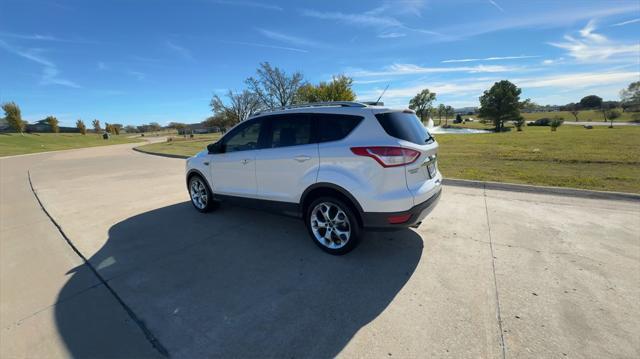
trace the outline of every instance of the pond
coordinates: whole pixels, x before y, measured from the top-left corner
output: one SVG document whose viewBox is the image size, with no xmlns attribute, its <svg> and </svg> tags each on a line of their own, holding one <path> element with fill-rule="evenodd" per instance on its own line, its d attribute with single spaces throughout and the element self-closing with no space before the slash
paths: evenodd
<svg viewBox="0 0 640 359">
<path fill-rule="evenodd" d="M 463 128 L 443 128 L 440 126 L 434 126 L 434 123 L 432 119 L 429 119 L 425 125 L 425 126 L 431 134 L 475 134 L 492 133 L 493 131 L 477 129 Z"/>
</svg>

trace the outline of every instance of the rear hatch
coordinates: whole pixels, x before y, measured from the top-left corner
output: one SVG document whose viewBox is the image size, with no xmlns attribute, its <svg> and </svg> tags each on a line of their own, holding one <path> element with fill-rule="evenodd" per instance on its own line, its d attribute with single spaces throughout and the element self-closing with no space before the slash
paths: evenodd
<svg viewBox="0 0 640 359">
<path fill-rule="evenodd" d="M 420 156 L 413 162 L 405 166 L 407 187 L 414 197 L 414 204 L 418 204 L 427 200 L 438 191 L 440 187 L 441 177 L 437 167 L 437 159 L 438 145 L 435 139 L 417 117 L 413 111 L 405 110 L 407 111 L 396 111 L 384 112 L 375 114 L 378 121 L 387 133 L 389 135 L 399 140 L 402 147 L 408 148 L 420 152 Z"/>
</svg>

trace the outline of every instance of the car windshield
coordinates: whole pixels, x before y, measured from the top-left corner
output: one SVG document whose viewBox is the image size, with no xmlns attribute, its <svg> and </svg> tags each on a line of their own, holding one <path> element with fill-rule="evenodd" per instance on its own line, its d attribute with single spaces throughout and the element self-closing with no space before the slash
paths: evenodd
<svg viewBox="0 0 640 359">
<path fill-rule="evenodd" d="M 375 115 L 378 121 L 384 129 L 390 136 L 420 145 L 432 143 L 434 139 L 422 123 L 414 113 L 410 112 L 389 112 L 385 113 L 380 113 Z"/>
</svg>

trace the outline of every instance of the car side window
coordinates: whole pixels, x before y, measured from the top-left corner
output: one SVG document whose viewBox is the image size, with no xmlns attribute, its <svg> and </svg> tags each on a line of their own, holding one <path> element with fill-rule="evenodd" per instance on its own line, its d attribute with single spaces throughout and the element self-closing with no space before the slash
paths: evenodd
<svg viewBox="0 0 640 359">
<path fill-rule="evenodd" d="M 274 116 L 270 119 L 271 123 L 266 148 L 273 148 L 303 145 L 311 143 L 311 133 L 312 121 L 310 116 L 306 114 L 289 114 L 285 115 Z"/>
<path fill-rule="evenodd" d="M 314 115 L 318 122 L 318 142 L 327 142 L 340 140 L 348 136 L 355 127 L 361 122 L 363 118 L 359 116 L 334 114 L 316 114 Z"/>
<path fill-rule="evenodd" d="M 262 121 L 255 121 L 252 123 L 247 125 L 240 129 L 236 132 L 230 135 L 229 139 L 225 139 L 225 152 L 233 152 L 251 150 L 258 148 L 258 143 L 261 127 Z"/>
</svg>

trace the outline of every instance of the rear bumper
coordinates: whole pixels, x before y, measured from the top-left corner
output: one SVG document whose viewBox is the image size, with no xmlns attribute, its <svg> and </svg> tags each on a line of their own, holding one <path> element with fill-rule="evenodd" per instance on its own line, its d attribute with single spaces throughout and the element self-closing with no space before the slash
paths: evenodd
<svg viewBox="0 0 640 359">
<path fill-rule="evenodd" d="M 395 212 L 362 212 L 363 227 L 367 229 L 388 230 L 405 228 L 418 225 L 433 209 L 439 201 L 441 194 L 441 188 L 439 188 L 437 192 L 425 201 L 416 205 L 407 211 Z M 404 215 L 409 215 L 409 219 L 403 223 L 393 224 L 389 223 L 389 217 L 403 216 Z"/>
</svg>

